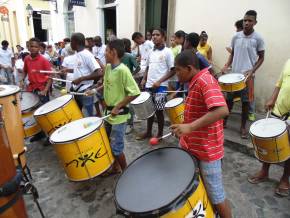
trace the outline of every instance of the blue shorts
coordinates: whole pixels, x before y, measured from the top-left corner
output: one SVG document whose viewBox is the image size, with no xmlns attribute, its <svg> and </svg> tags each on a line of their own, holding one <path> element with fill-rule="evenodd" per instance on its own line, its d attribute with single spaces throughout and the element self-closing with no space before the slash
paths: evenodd
<svg viewBox="0 0 290 218">
<path fill-rule="evenodd" d="M 94 96 L 75 96 L 75 99 L 77 103 L 81 110 L 83 109 L 81 108 L 85 108 L 86 112 L 86 116 L 93 116 L 94 102 Z"/>
<path fill-rule="evenodd" d="M 239 97 L 241 98 L 241 102 L 245 103 L 249 102 L 249 91 L 248 87 L 244 88 L 243 90 L 235 92 L 231 92 L 227 93 L 227 101 L 233 102 L 233 101 L 235 97 Z"/>
<path fill-rule="evenodd" d="M 110 139 L 110 145 L 114 156 L 118 156 L 122 154 L 124 149 L 124 139 L 126 128 L 126 123 L 116 124 L 112 125 L 106 122 L 105 125 L 106 130 L 107 134 Z"/>
<path fill-rule="evenodd" d="M 203 161 L 199 161 L 199 166 L 202 177 L 208 196 L 213 204 L 217 204 L 221 203 L 225 201 L 225 193 L 222 180 L 222 175 L 221 160 L 216 160 L 218 161 L 209 162 Z"/>
</svg>

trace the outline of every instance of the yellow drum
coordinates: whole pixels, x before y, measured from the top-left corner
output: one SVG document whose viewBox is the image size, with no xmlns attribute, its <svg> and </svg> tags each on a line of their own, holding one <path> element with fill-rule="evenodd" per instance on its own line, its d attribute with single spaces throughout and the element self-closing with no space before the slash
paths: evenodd
<svg viewBox="0 0 290 218">
<path fill-rule="evenodd" d="M 170 120 L 171 124 L 179 124 L 183 123 L 184 119 L 184 111 L 185 105 L 184 107 L 184 102 L 183 98 L 176 98 L 172 99 L 165 104 L 165 109 Z"/>
<path fill-rule="evenodd" d="M 34 112 L 34 116 L 42 129 L 47 135 L 51 135 L 55 130 L 62 126 L 75 120 L 81 119 L 83 116 L 77 104 L 72 95 L 66 95 L 59 97 L 45 104 L 40 107 Z"/>
<path fill-rule="evenodd" d="M 25 150 L 24 147 L 24 134 L 21 116 L 20 99 L 19 95 L 20 89 L 18 86 L 10 85 L 0 85 L 0 103 L 3 107 L 3 113 L 2 113 L 6 131 L 8 138 L 8 142 L 14 157 L 20 157 L 14 161 L 16 166 L 20 165 L 24 168 L 26 165 L 26 159 L 24 155 Z"/>
<path fill-rule="evenodd" d="M 243 74 L 237 73 L 228 73 L 230 74 L 223 75 L 218 78 L 218 81 L 222 91 L 227 92 L 234 92 L 243 90 L 246 86 L 245 80 L 245 76 Z"/>
<path fill-rule="evenodd" d="M 285 122 L 275 118 L 268 118 L 266 119 L 258 120 L 251 125 L 250 129 L 250 133 L 255 152 L 255 156 L 260 160 L 264 162 L 271 163 L 277 163 L 282 162 L 286 160 L 290 157 L 290 148 L 287 127 Z"/>
<path fill-rule="evenodd" d="M 53 145 L 58 157 L 61 161 L 68 178 L 73 181 L 81 181 L 90 179 L 95 177 L 106 171 L 113 164 L 114 160 L 109 143 L 109 141 L 102 120 L 96 117 L 87 117 L 67 124 L 54 132 L 50 137 L 50 141 Z"/>
<path fill-rule="evenodd" d="M 166 147 L 153 150 L 143 155 L 131 163 L 128 167 L 122 174 L 117 181 L 114 193 L 117 212 L 128 217 L 152 217 L 175 218 L 183 218 L 202 217 L 211 218 L 216 217 L 198 172 L 197 161 L 190 154 L 180 148 L 172 147 Z"/>
<path fill-rule="evenodd" d="M 27 138 L 35 135 L 40 132 L 41 132 L 41 128 L 40 127 L 37 123 L 33 115 L 33 114 L 36 109 L 40 104 L 40 100 L 38 96 L 30 92 L 22 92 L 20 96 L 21 103 L 22 117 L 22 121 L 24 130 L 24 134 L 25 138 Z"/>
</svg>

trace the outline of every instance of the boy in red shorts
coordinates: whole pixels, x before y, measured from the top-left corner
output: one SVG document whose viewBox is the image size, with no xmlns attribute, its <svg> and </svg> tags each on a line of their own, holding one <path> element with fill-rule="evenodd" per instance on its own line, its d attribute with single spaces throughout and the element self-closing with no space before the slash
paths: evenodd
<svg viewBox="0 0 290 218">
<path fill-rule="evenodd" d="M 231 218 L 231 212 L 225 196 L 222 179 L 222 175 L 221 160 L 224 155 L 224 149 L 223 144 L 224 140 L 223 127 L 223 118 L 228 115 L 228 108 L 222 93 L 216 80 L 210 73 L 207 68 L 200 71 L 197 56 L 190 51 L 185 51 L 176 56 L 175 63 L 176 75 L 181 83 L 189 83 L 188 95 L 185 102 L 184 123 L 171 126 L 173 133 L 180 138 L 181 147 L 188 151 L 198 159 L 200 171 L 209 197 L 220 217 L 225 218 Z"/>
</svg>

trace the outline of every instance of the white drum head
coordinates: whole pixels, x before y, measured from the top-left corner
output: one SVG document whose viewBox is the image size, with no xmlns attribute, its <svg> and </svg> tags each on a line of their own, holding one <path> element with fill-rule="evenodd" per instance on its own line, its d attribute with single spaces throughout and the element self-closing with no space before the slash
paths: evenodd
<svg viewBox="0 0 290 218">
<path fill-rule="evenodd" d="M 243 81 L 245 78 L 246 77 L 242 74 L 238 73 L 228 73 L 230 74 L 223 75 L 218 78 L 218 81 L 221 83 L 225 83 L 229 84 L 236 83 Z"/>
<path fill-rule="evenodd" d="M 0 97 L 3 97 L 11 95 L 16 93 L 20 91 L 20 88 L 18 86 L 12 85 L 0 85 Z"/>
<path fill-rule="evenodd" d="M 68 142 L 78 139 L 82 138 L 88 135 L 100 127 L 103 122 L 103 120 L 97 117 L 87 117 L 85 118 L 81 118 L 83 119 L 73 121 L 61 127 L 55 131 L 53 133 L 50 137 L 50 140 L 52 144 Z"/>
<path fill-rule="evenodd" d="M 182 103 L 183 102 L 183 98 L 176 98 L 172 99 L 165 104 L 166 109 L 167 108 L 171 108 L 176 106 Z"/>
<path fill-rule="evenodd" d="M 285 122 L 275 118 L 267 118 L 269 119 L 265 119 L 259 120 L 253 123 L 250 128 L 250 133 L 255 136 L 257 137 L 264 138 L 268 138 L 275 137 L 280 135 L 286 130 L 286 126 Z"/>
<path fill-rule="evenodd" d="M 67 103 L 72 99 L 72 95 L 64 95 L 48 102 L 37 109 L 34 114 L 36 116 L 44 114 L 46 114 L 55 110 L 61 107 Z"/>
<path fill-rule="evenodd" d="M 30 110 L 28 109 L 33 108 L 39 104 L 40 100 L 38 96 L 37 95 L 30 92 L 22 92 L 21 95 L 21 108 L 22 112 L 25 111 Z"/>
<path fill-rule="evenodd" d="M 150 93 L 146 92 L 141 92 L 141 93 L 137 98 L 133 100 L 130 104 L 135 104 L 135 105 L 143 103 L 150 98 Z"/>
</svg>

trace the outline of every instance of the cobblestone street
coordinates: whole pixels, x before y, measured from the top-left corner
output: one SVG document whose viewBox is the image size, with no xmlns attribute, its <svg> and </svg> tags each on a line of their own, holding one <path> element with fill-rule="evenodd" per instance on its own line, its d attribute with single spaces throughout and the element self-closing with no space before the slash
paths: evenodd
<svg viewBox="0 0 290 218">
<path fill-rule="evenodd" d="M 39 143 L 28 144 L 28 162 L 31 169 L 35 184 L 38 189 L 40 196 L 39 202 L 47 218 L 60 218 L 64 217 L 77 218 L 96 217 L 100 218 L 119 217 L 115 212 L 113 189 L 117 176 L 105 178 L 98 177 L 90 181 L 78 182 L 71 182 L 65 177 L 64 172 L 55 154 L 52 146 L 44 147 Z M 274 190 L 282 173 L 282 167 L 276 165 L 271 168 L 270 175 L 271 180 L 267 182 L 257 185 L 252 185 L 247 182 L 247 178 L 248 174 L 254 173 L 260 166 L 259 162 L 255 159 L 239 152 L 226 148 L 225 156 L 223 163 L 224 183 L 228 198 L 230 201 L 234 217 L 254 218 L 258 217 L 273 218 L 290 218 L 290 198 L 280 198 L 274 197 Z M 126 153 L 128 162 L 130 162 L 145 152 L 151 149 L 147 141 L 135 141 L 134 133 L 126 136 Z M 31 197 L 28 194 L 25 199 L 29 216 L 35 218 L 41 217 Z M 176 146 L 178 143 L 176 139 L 172 137 L 164 140 L 160 146 Z M 144 123 L 138 123 L 135 128 L 135 132 L 141 132 L 144 128 Z"/>
</svg>

